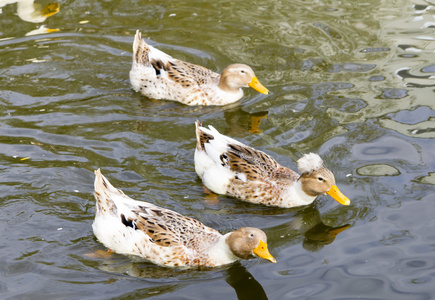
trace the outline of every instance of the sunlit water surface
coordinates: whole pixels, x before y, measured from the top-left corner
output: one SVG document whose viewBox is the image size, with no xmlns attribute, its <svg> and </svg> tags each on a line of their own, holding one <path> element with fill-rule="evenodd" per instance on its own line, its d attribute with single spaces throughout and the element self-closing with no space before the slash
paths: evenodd
<svg viewBox="0 0 435 300">
<path fill-rule="evenodd" d="M 7 299 L 267 299 L 431 299 L 435 293 L 435 145 L 434 64 L 435 36 L 435 9 L 429 1 L 221 1 L 78 1 L 59 1 L 59 12 L 47 18 L 29 20 L 17 13 L 19 7 L 30 3 L 0 3 L 0 298 Z M 269 236 L 269 248 L 279 263 L 272 264 L 262 260 L 243 261 L 216 269 L 182 270 L 162 268 L 142 260 L 124 256 L 94 257 L 93 252 L 106 249 L 93 236 L 91 226 L 94 215 L 93 171 L 100 167 L 113 184 L 132 197 L 166 207 L 195 218 L 224 233 L 245 225 L 262 228 Z M 205 193 L 193 167 L 194 122 L 198 118 L 226 134 L 273 155 L 282 164 L 295 168 L 295 162 L 303 153 L 318 152 L 336 176 L 338 186 L 353 201 L 349 207 L 341 206 L 328 196 L 319 197 L 312 205 L 295 209 L 280 209 L 248 204 L 222 196 L 217 197 Z M 128 81 L 133 35 L 139 28 L 150 43 L 171 55 L 220 71 L 232 62 L 251 64 L 261 82 L 272 92 L 266 96 L 247 89 L 242 101 L 228 107 L 189 107 L 169 101 L 152 101 L 133 92 Z M 43 0 L 36 9 L 49 6 L 49 1 Z"/>
</svg>

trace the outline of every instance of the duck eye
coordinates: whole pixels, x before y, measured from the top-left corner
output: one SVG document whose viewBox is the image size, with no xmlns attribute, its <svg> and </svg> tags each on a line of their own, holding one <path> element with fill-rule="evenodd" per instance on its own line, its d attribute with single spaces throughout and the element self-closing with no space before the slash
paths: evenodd
<svg viewBox="0 0 435 300">
<path fill-rule="evenodd" d="M 252 239 L 254 236 L 254 234 L 252 233 L 249 235 Z"/>
<path fill-rule="evenodd" d="M 245 74 L 245 71 L 243 70 L 239 71 L 243 74 Z"/>
<path fill-rule="evenodd" d="M 318 177 L 319 182 L 320 181 L 324 181 L 325 180 L 321 177 Z"/>
</svg>

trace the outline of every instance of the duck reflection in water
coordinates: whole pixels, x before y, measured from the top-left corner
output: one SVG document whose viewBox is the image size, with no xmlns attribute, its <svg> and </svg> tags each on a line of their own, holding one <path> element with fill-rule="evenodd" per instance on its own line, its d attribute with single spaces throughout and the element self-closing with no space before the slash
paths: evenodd
<svg viewBox="0 0 435 300">
<path fill-rule="evenodd" d="M 226 281 L 229 285 L 233 287 L 236 293 L 239 300 L 247 300 L 254 299 L 261 300 L 268 299 L 266 294 L 262 286 L 252 275 L 240 262 L 236 262 L 227 270 L 228 276 L 226 279 Z"/>
<path fill-rule="evenodd" d="M 139 259 L 135 257 L 127 257 L 117 254 L 109 254 L 103 250 L 96 252 L 101 254 L 101 256 L 93 254 L 85 256 L 88 258 L 102 260 L 98 265 L 98 269 L 110 273 L 125 274 L 132 277 L 159 281 L 159 285 L 158 292 L 154 285 L 132 292 L 132 295 L 148 295 L 152 292 L 154 296 L 170 293 L 184 287 L 183 281 L 189 282 L 193 279 L 197 278 L 206 279 L 215 279 L 219 281 L 221 276 L 224 276 L 225 281 L 234 289 L 238 300 L 252 299 L 261 300 L 268 299 L 266 294 L 262 286 L 244 266 L 238 261 L 226 266 L 215 268 L 204 268 L 202 267 L 193 269 L 171 268 L 162 267 Z M 169 281 L 165 285 L 165 278 Z M 124 298 L 130 294 L 123 294 Z"/>
<path fill-rule="evenodd" d="M 267 118 L 268 111 L 262 111 L 250 113 L 245 111 L 244 111 L 240 106 L 225 110 L 224 115 L 226 123 L 231 130 L 231 132 L 226 132 L 224 133 L 230 135 L 233 137 L 245 137 L 248 131 L 253 134 L 258 134 L 262 132 L 260 126 L 262 121 Z"/>
<path fill-rule="evenodd" d="M 351 225 L 347 224 L 334 227 L 325 224 L 322 219 L 320 212 L 315 208 L 309 207 L 297 212 L 292 221 L 278 227 L 282 227 L 278 231 L 282 230 L 286 235 L 293 237 L 299 234 L 303 236 L 303 247 L 307 250 L 313 252 L 321 250 L 325 245 L 329 245 L 334 241 L 338 234 L 351 227 Z"/>
<path fill-rule="evenodd" d="M 234 103 L 225 106 L 225 110 L 223 111 L 228 130 L 224 133 L 236 137 L 245 137 L 248 133 L 257 134 L 261 133 L 260 125 L 263 120 L 267 119 L 268 111 L 247 112 L 242 109 L 238 103 Z M 151 101 L 147 99 L 140 98 L 138 105 L 138 109 L 144 116 L 148 115 L 150 111 L 157 109 L 161 112 L 174 112 L 178 114 L 181 104 L 170 101 Z M 193 113 L 197 113 L 206 114 L 216 112 L 222 112 L 222 107 L 210 106 L 206 107 L 190 106 L 183 106 L 183 112 L 188 114 Z M 134 130 L 138 132 L 145 133 L 149 132 L 150 122 L 147 121 L 135 120 Z M 168 123 L 168 126 L 175 126 L 169 123 Z"/>
<path fill-rule="evenodd" d="M 57 3 L 51 3 L 44 5 L 39 3 L 35 3 L 34 0 L 0 0 L 0 15 L 3 13 L 2 8 L 7 5 L 17 3 L 17 14 L 21 20 L 27 22 L 36 23 L 40 23 L 44 22 L 47 18 L 59 12 L 60 5 Z M 57 28 L 54 29 L 48 28 L 44 25 L 37 28 L 26 33 L 25 36 L 30 36 L 55 32 L 61 30 Z"/>
<path fill-rule="evenodd" d="M 0 0 L 0 15 L 1 13 L 1 8 L 5 6 L 5 5 L 17 3 L 17 15 L 24 21 L 34 23 L 41 23 L 45 21 L 49 17 L 59 12 L 60 5 L 57 3 L 51 3 L 44 5 L 39 3 L 35 3 L 34 0 Z"/>
</svg>

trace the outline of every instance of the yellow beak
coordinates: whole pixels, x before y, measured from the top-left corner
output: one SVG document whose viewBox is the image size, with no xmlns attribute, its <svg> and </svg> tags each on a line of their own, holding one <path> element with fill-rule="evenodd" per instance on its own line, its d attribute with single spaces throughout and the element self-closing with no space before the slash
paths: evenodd
<svg viewBox="0 0 435 300">
<path fill-rule="evenodd" d="M 273 263 L 276 263 L 276 259 L 269 253 L 267 244 L 260 240 L 260 242 L 258 246 L 253 250 L 254 254 L 255 254 L 261 258 L 265 259 Z"/>
<path fill-rule="evenodd" d="M 343 194 L 341 192 L 336 185 L 333 185 L 327 193 L 329 195 L 333 198 L 338 202 L 343 205 L 348 205 L 350 204 L 350 200 Z"/>
<path fill-rule="evenodd" d="M 253 77 L 250 83 L 249 84 L 250 87 L 263 94 L 267 94 L 269 93 L 268 89 L 261 84 L 257 78 L 258 77 Z"/>
<path fill-rule="evenodd" d="M 43 17 L 49 17 L 59 12 L 60 5 L 57 3 L 50 3 L 41 10 L 41 13 Z"/>
</svg>

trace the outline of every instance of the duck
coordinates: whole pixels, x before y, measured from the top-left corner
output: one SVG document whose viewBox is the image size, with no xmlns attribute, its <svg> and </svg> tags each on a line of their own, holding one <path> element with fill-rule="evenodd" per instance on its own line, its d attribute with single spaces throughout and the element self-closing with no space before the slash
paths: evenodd
<svg viewBox="0 0 435 300">
<path fill-rule="evenodd" d="M 239 100 L 243 97 L 243 92 L 242 88 L 250 87 L 263 94 L 268 94 L 268 89 L 263 86 L 257 78 L 252 68 L 247 65 L 238 63 L 230 65 L 223 70 L 221 74 L 216 73 L 204 67 L 176 59 L 146 43 L 142 38 L 141 32 L 137 29 L 134 39 L 133 46 L 132 67 L 129 76 L 133 90 L 151 99 L 159 100 L 161 99 L 177 101 L 190 106 L 197 105 L 202 105 L 206 106 L 211 105 L 219 106 L 233 103 Z"/>
<path fill-rule="evenodd" d="M 92 225 L 94 234 L 101 243 L 112 251 L 121 254 L 138 256 L 158 265 L 170 267 L 213 267 L 228 264 L 240 259 L 250 259 L 259 257 L 276 264 L 275 258 L 269 253 L 266 234 L 258 228 L 244 227 L 223 235 L 215 229 L 208 227 L 195 219 L 147 202 L 135 200 L 127 196 L 120 190 L 115 188 L 102 174 L 99 168 L 95 173 L 94 194 L 96 201 L 96 211 L 94 221 Z"/>
<path fill-rule="evenodd" d="M 343 205 L 349 205 L 350 201 L 337 187 L 333 173 L 325 167 L 323 161 L 318 154 L 312 153 L 305 154 L 297 161 L 298 169 L 301 174 L 281 165 L 269 155 L 244 144 L 220 133 L 211 125 L 207 128 L 203 127 L 203 123 L 197 120 L 195 124 L 197 143 L 194 156 L 195 170 L 206 188 L 215 193 L 237 198 L 243 201 L 270 206 L 289 208 L 311 204 L 319 195 L 327 194 Z"/>
</svg>

